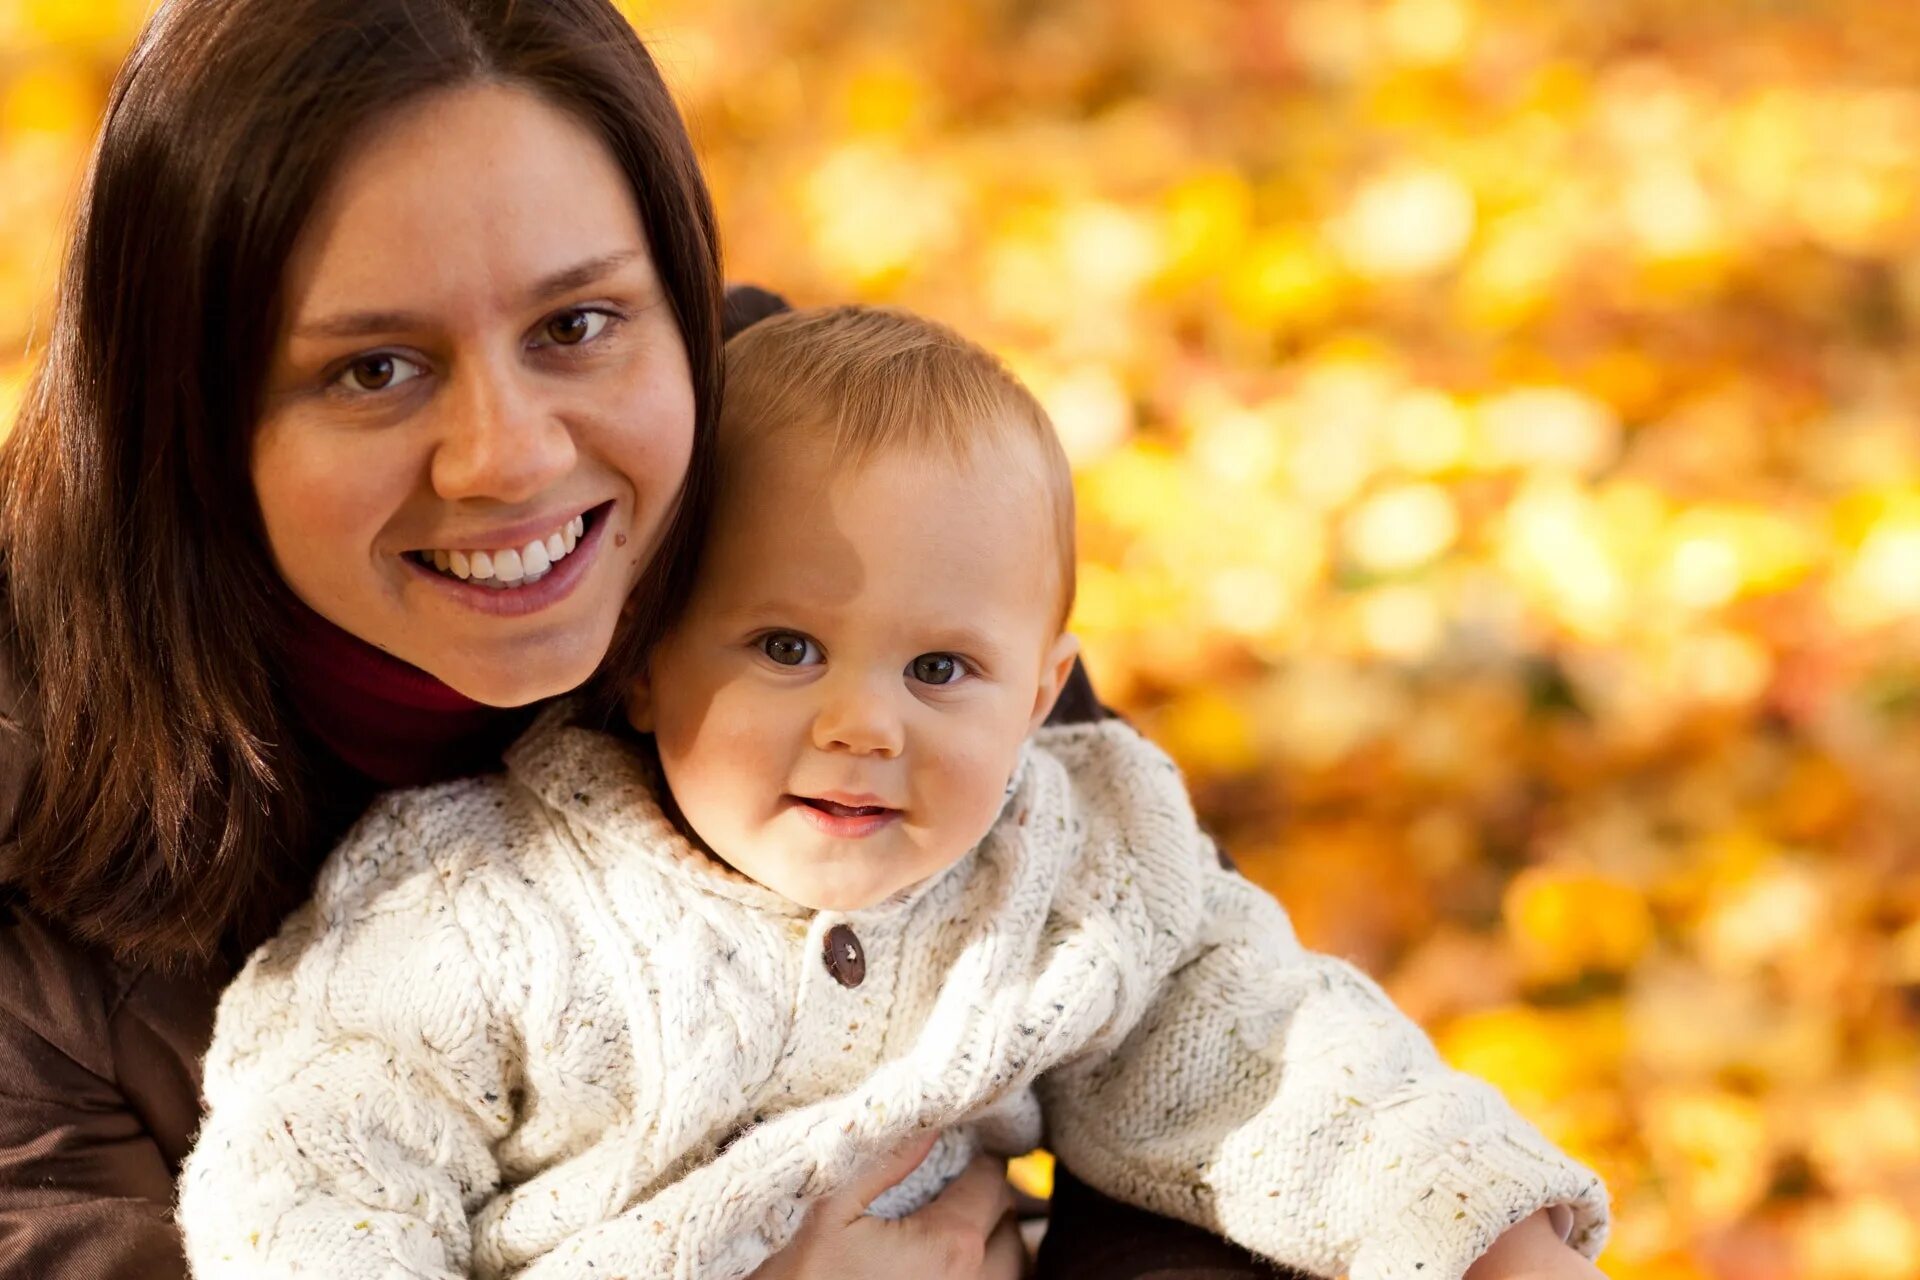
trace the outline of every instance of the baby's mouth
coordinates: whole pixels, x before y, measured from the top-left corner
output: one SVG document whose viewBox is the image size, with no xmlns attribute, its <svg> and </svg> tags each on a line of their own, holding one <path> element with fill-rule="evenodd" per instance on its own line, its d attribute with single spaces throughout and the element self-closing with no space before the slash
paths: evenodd
<svg viewBox="0 0 1920 1280">
<path fill-rule="evenodd" d="M 894 827 L 903 817 L 903 810 L 876 803 L 877 797 L 864 794 L 851 794 L 842 799 L 791 794 L 786 797 L 798 816 L 816 830 L 832 838 L 857 840 Z"/>
<path fill-rule="evenodd" d="M 797 796 L 793 798 L 802 804 L 834 817 L 844 818 L 875 817 L 896 812 L 893 808 L 876 805 L 848 805 L 825 799 Z"/>
</svg>

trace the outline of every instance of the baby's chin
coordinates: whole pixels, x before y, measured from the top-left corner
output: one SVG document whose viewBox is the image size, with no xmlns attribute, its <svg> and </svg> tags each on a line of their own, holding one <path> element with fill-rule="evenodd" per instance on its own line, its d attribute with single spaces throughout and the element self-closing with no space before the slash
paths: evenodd
<svg viewBox="0 0 1920 1280">
<path fill-rule="evenodd" d="M 929 848 L 908 842 L 888 841 L 852 846 L 834 840 L 807 847 L 805 854 L 791 847 L 770 854 L 765 840 L 748 842 L 737 859 L 710 841 L 707 846 L 733 870 L 798 906 L 815 912 L 852 913 L 876 907 L 952 870 L 974 845 L 958 844 L 951 848 Z M 776 841 L 792 841 L 791 831 L 773 833 Z"/>
<path fill-rule="evenodd" d="M 842 914 L 859 912 L 882 904 L 920 883 L 924 877 L 902 883 L 891 877 L 812 878 L 803 875 L 786 878 L 786 883 L 760 883 L 792 902 L 814 911 Z"/>
<path fill-rule="evenodd" d="M 811 910 L 843 914 L 858 912 L 883 903 L 906 887 L 889 885 L 855 887 L 801 885 L 788 890 L 775 886 L 768 886 L 795 903 Z"/>
</svg>

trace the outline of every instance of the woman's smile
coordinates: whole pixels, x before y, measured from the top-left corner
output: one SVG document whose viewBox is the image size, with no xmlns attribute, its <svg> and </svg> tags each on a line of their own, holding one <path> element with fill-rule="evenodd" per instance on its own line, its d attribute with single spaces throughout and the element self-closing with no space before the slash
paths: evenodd
<svg viewBox="0 0 1920 1280">
<path fill-rule="evenodd" d="M 528 521 L 518 528 L 407 552 L 415 562 L 452 577 L 484 587 L 512 588 L 535 583 L 575 550 L 579 539 L 585 535 L 588 518 L 598 512 L 598 506 L 556 521 L 552 519 Z"/>
<path fill-rule="evenodd" d="M 430 589 L 463 606 L 498 616 L 522 616 L 540 611 L 569 597 L 590 570 L 603 543 L 607 517 L 615 504 L 610 501 L 566 520 L 544 538 L 529 538 L 522 547 L 508 546 L 491 550 L 476 548 L 439 548 L 407 552 L 401 557 L 413 574 L 430 584 Z"/>
</svg>

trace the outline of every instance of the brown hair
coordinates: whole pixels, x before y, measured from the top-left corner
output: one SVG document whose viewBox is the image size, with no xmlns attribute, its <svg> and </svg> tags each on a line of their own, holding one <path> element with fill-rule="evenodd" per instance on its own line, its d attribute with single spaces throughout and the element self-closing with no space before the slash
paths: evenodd
<svg viewBox="0 0 1920 1280">
<path fill-rule="evenodd" d="M 606 0 L 167 0 L 151 20 L 113 86 L 62 276 L 51 338 L 0 466 L 0 625 L 27 692 L 19 719 L 40 753 L 14 819 L 5 878 L 38 910 L 129 960 L 162 962 L 209 955 L 224 942 L 271 928 L 318 829 L 308 776 L 277 688 L 290 595 L 271 563 L 247 467 L 249 443 L 281 308 L 281 275 L 292 245 L 345 144 L 373 118 L 420 94 L 477 80 L 518 84 L 573 112 L 597 131 L 633 185 L 655 262 L 687 345 L 697 407 L 694 461 L 643 598 L 653 605 L 631 625 L 644 634 L 686 589 L 691 537 L 708 499 L 721 366 L 719 257 L 711 205 L 680 117 L 643 44 Z"/>
<path fill-rule="evenodd" d="M 756 440 L 799 429 L 823 434 L 839 462 L 851 467 L 896 450 L 930 453 L 965 463 L 990 452 L 1017 465 L 1036 465 L 1051 515 L 1059 588 L 1058 624 L 1064 627 L 1075 593 L 1075 512 L 1070 465 L 1048 415 L 1029 390 L 990 352 L 942 324 L 894 307 L 839 306 L 786 312 L 755 323 L 726 344 L 727 387 L 720 416 L 720 465 L 724 476 L 728 457 Z"/>
</svg>

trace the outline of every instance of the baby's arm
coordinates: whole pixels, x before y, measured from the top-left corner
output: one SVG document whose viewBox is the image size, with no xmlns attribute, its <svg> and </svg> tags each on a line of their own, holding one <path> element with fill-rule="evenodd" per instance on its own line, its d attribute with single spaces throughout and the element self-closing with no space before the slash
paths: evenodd
<svg viewBox="0 0 1920 1280">
<path fill-rule="evenodd" d="M 1082 1179 L 1116 1197 L 1205 1226 L 1283 1263 L 1323 1276 L 1350 1274 L 1353 1280 L 1455 1280 L 1503 1234 L 1550 1206 L 1566 1206 L 1572 1246 L 1591 1257 L 1603 1244 L 1607 1219 L 1604 1187 L 1515 1114 L 1493 1087 L 1445 1067 L 1426 1038 L 1369 979 L 1348 964 L 1301 948 L 1281 907 L 1251 883 L 1212 864 L 1211 844 L 1196 836 L 1196 856 L 1207 861 L 1202 935 L 1126 1040 L 1113 1053 L 1054 1072 L 1043 1085 L 1051 1146 Z"/>
<path fill-rule="evenodd" d="M 208 1114 L 181 1178 L 180 1220 L 197 1280 L 259 1280 L 293 1274 L 339 1280 L 455 1280 L 470 1274 L 470 1217 L 499 1181 L 491 1147 L 509 1128 L 510 1063 L 489 1008 L 487 985 L 440 870 L 412 852 L 404 814 L 390 806 L 370 814 L 327 865 L 314 899 L 255 957 L 223 997 L 204 1079 Z"/>
</svg>

